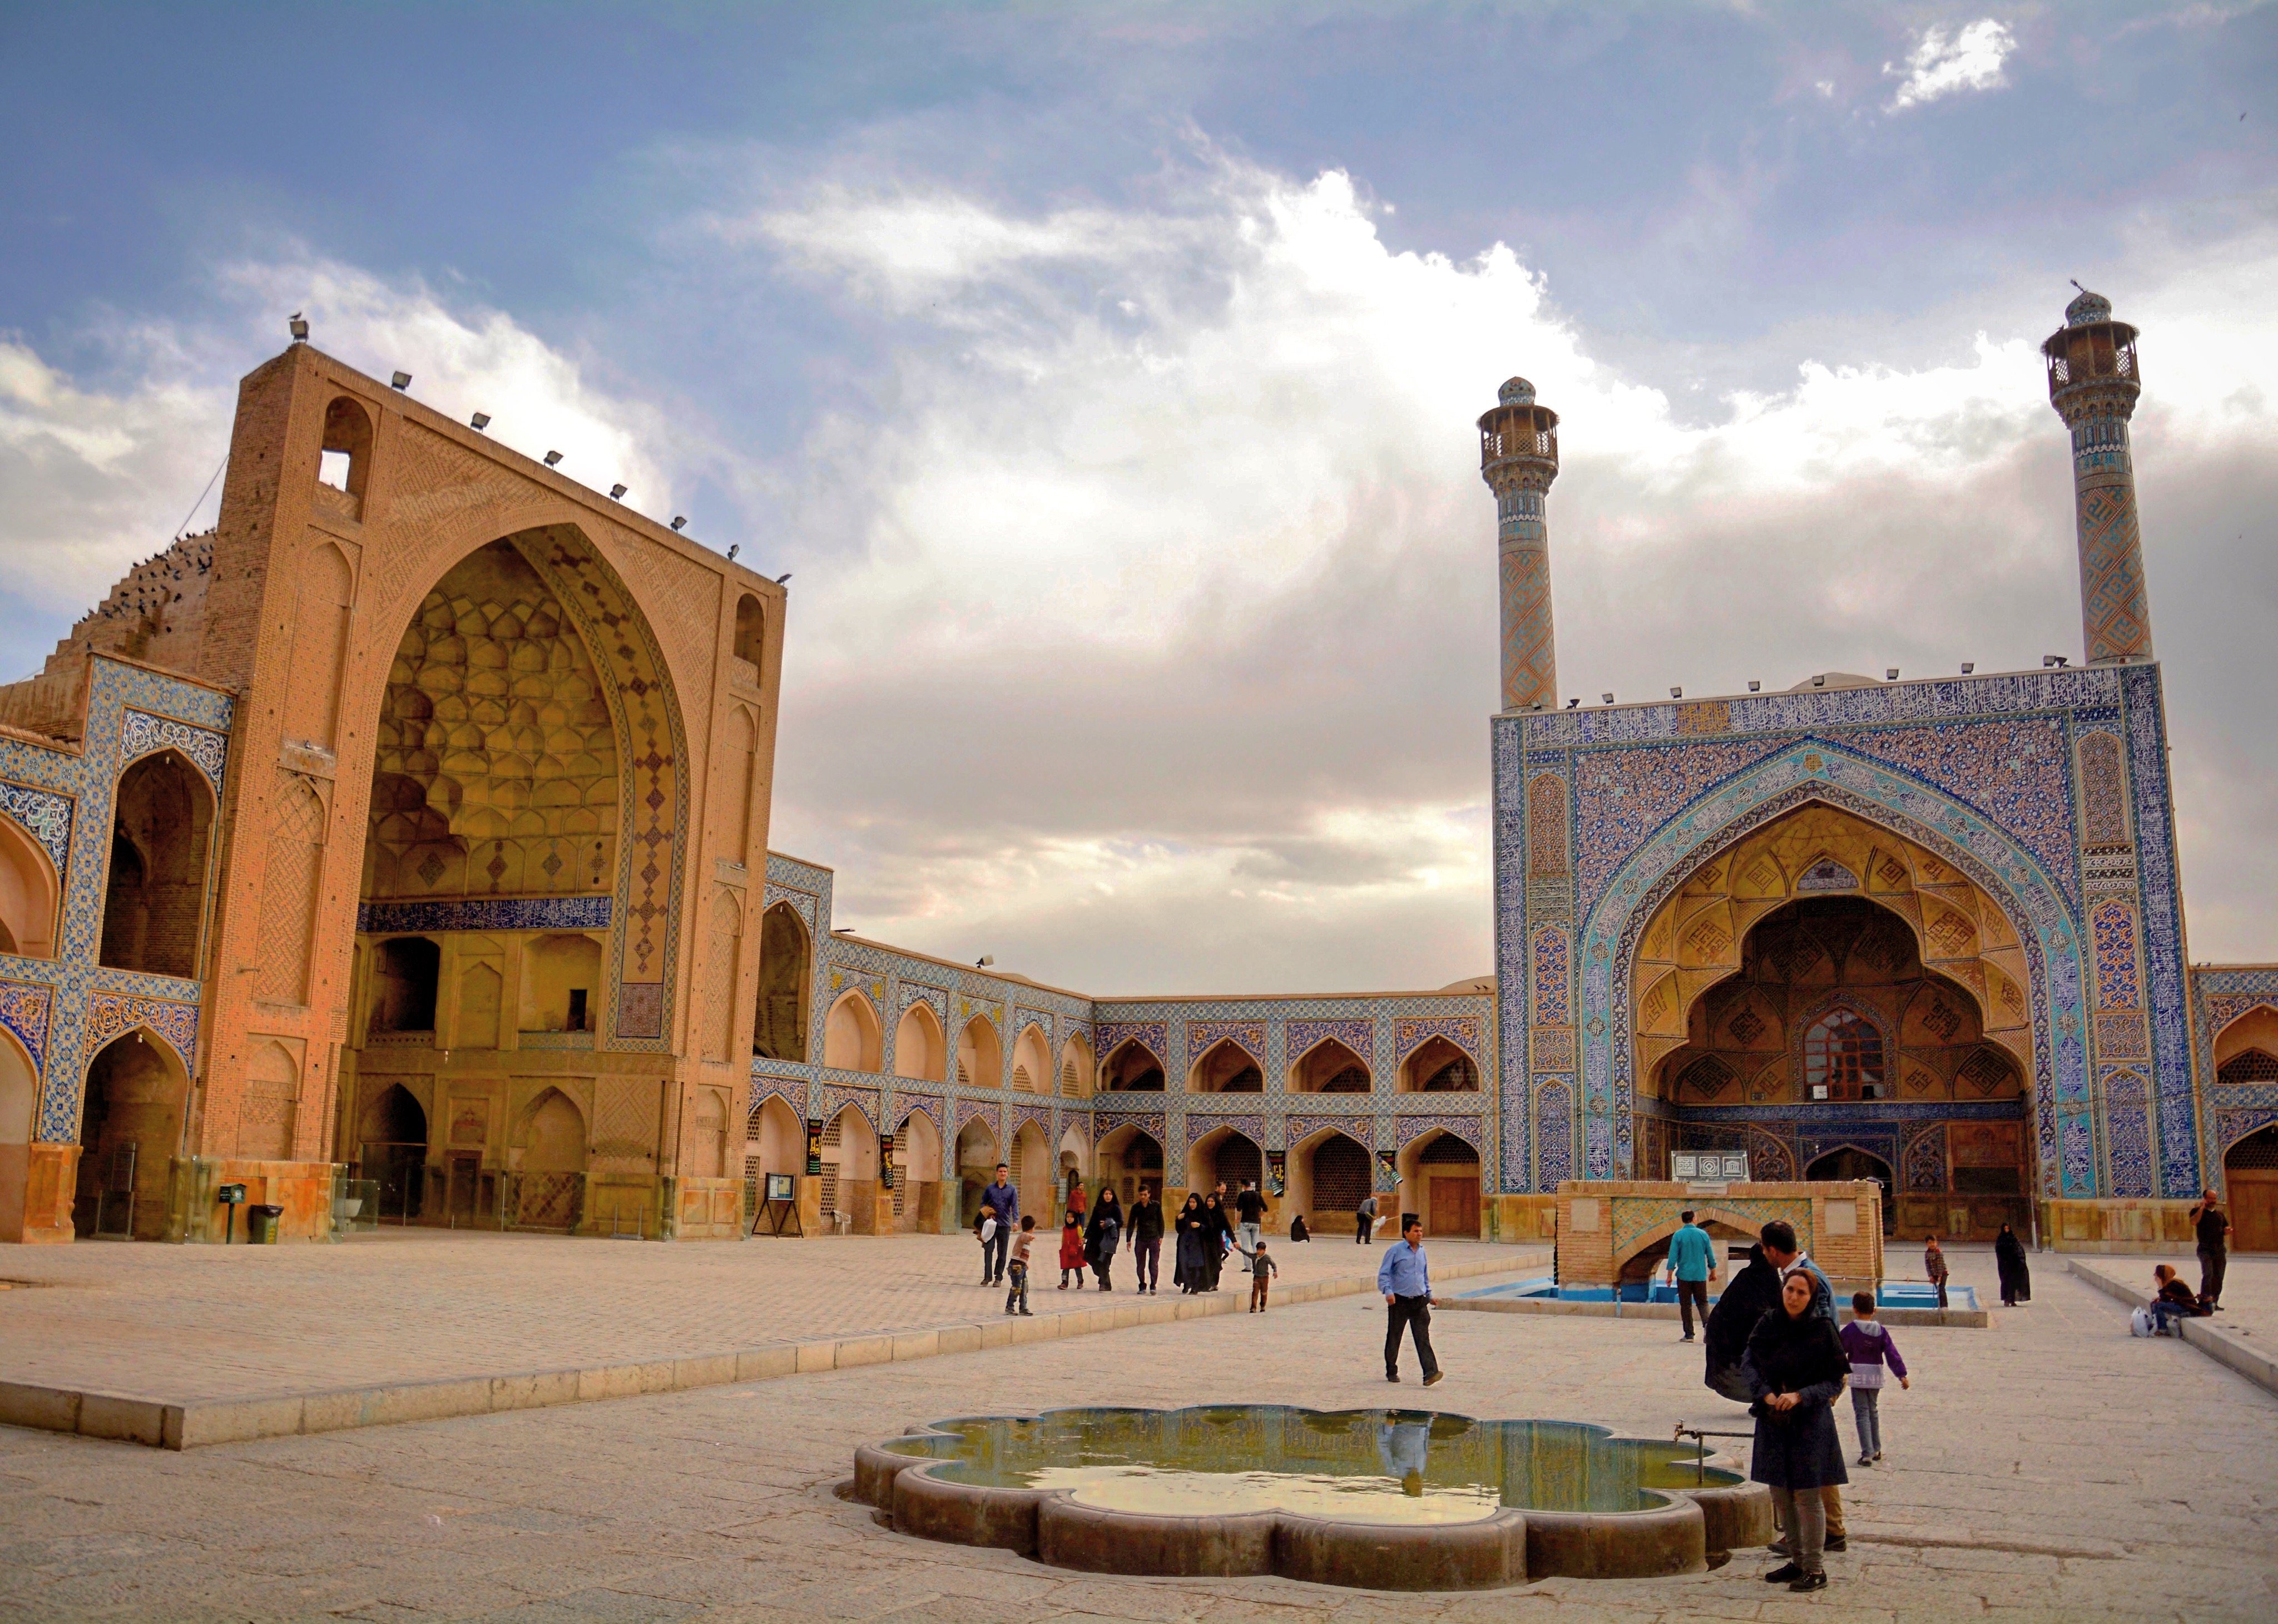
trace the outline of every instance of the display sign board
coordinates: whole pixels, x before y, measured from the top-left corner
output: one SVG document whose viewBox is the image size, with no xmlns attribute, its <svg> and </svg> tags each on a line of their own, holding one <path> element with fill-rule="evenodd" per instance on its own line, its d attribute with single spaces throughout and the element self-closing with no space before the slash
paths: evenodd
<svg viewBox="0 0 2278 1624">
<path fill-rule="evenodd" d="M 1746 1152 L 1674 1152 L 1670 1157 L 1670 1178 L 1678 1182 L 1722 1183 L 1746 1182 L 1749 1177 L 1747 1157 Z"/>
</svg>

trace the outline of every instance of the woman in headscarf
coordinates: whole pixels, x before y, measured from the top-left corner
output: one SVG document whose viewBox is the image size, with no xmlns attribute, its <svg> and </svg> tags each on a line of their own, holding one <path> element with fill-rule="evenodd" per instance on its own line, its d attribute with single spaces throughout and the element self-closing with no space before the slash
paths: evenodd
<svg viewBox="0 0 2278 1624">
<path fill-rule="evenodd" d="M 2014 1306 L 2022 1301 L 2030 1301 L 2031 1294 L 2030 1271 L 2024 1248 L 2008 1223 L 2003 1223 L 1995 1240 L 1994 1249 L 2002 1300 L 2005 1306 Z"/>
<path fill-rule="evenodd" d="M 1212 1192 L 1204 1199 L 1203 1215 L 1205 1274 L 1200 1289 L 1215 1291 L 1220 1289 L 1220 1274 L 1226 1253 L 1226 1245 L 1232 1233 L 1232 1226 L 1216 1192 Z"/>
<path fill-rule="evenodd" d="M 1926 1275 L 1936 1290 L 1937 1306 L 1942 1310 L 1948 1306 L 1947 1287 L 1950 1270 L 1937 1234 L 1928 1236 L 1924 1255 Z"/>
<path fill-rule="evenodd" d="M 1182 1293 L 1190 1294 L 1199 1291 L 1206 1272 L 1204 1207 L 1200 1196 L 1189 1193 L 1175 1222 L 1174 1283 Z"/>
<path fill-rule="evenodd" d="M 1706 1355 L 1704 1383 L 1727 1398 L 1745 1404 L 1754 1401 L 1742 1367 L 1747 1343 L 1757 1324 L 1769 1313 L 1777 1312 L 1782 1287 L 1779 1271 L 1764 1256 L 1761 1243 L 1749 1247 L 1748 1262 L 1725 1286 L 1708 1316 L 1704 1330 Z"/>
<path fill-rule="evenodd" d="M 1756 1422 L 1750 1476 L 1770 1487 L 1791 1559 L 1764 1577 L 1797 1591 L 1816 1590 L 1827 1585 L 1823 1559 L 1827 1524 L 1822 1489 L 1848 1482 L 1831 1406 L 1849 1375 L 1850 1363 L 1833 1324 L 1814 1312 L 1814 1285 L 1807 1272 L 1800 1270 L 1786 1278 L 1778 1306 L 1757 1322 L 1742 1360 Z"/>
<path fill-rule="evenodd" d="M 1109 1271 L 1121 1237 L 1123 1213 L 1114 1189 L 1103 1186 L 1090 1214 L 1086 1231 L 1085 1252 L 1096 1275 L 1098 1289 L 1104 1291 L 1113 1290 Z"/>
</svg>

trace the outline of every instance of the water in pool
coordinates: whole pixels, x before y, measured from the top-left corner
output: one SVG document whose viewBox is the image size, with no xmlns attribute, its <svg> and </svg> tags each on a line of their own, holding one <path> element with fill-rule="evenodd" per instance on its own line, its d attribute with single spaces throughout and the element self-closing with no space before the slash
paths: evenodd
<svg viewBox="0 0 2278 1624">
<path fill-rule="evenodd" d="M 936 1435 L 904 1437 L 883 1445 L 891 1452 L 946 1461 L 934 1475 L 985 1486 L 1072 1490 L 1078 1502 L 1105 1509 L 1161 1514 L 1222 1514 L 1274 1510 L 1340 1521 L 1415 1525 L 1480 1521 L 1504 1508 L 1622 1513 L 1661 1506 L 1675 1489 L 1739 1481 L 1731 1473 L 1700 1470 L 1692 1447 L 1664 1441 L 1617 1438 L 1604 1427 L 1556 1421 L 1485 1421 L 1433 1412 L 1395 1410 L 1321 1412 L 1277 1406 L 1227 1406 L 1167 1411 L 1112 1408 L 1062 1409 L 1035 1417 L 985 1417 L 936 1422 Z"/>
<path fill-rule="evenodd" d="M 1561 1285 L 1548 1276 L 1490 1286 L 1462 1293 L 1464 1297 L 1489 1298 L 1528 1298 L 1578 1301 L 1610 1302 L 1615 1289 L 1603 1285 L 1591 1286 Z M 1877 1291 L 1877 1307 L 1937 1308 L 1935 1288 L 1926 1283 L 1885 1282 Z M 1621 1300 L 1627 1303 L 1677 1304 L 1675 1287 L 1663 1283 L 1628 1282 L 1620 1287 Z M 1972 1286 L 1951 1286 L 1948 1307 L 1973 1311 L 1979 1306 Z M 1838 1309 L 1848 1312 L 1848 1294 L 1839 1294 Z M 1718 1293 L 1711 1292 L 1710 1301 L 1713 1305 Z"/>
</svg>

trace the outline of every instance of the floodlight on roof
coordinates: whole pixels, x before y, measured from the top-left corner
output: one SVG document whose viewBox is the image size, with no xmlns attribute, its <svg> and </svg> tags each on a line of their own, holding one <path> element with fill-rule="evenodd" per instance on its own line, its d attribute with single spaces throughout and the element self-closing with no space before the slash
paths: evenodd
<svg viewBox="0 0 2278 1624">
<path fill-rule="evenodd" d="M 1760 693 L 1762 685 L 1760 679 L 1749 679 L 1747 683 L 1747 688 L 1750 693 Z"/>
<path fill-rule="evenodd" d="M 1886 680 L 1896 681 L 1900 677 L 1900 668 L 1894 667 L 1886 668 Z"/>
<path fill-rule="evenodd" d="M 1578 708 L 1581 701 L 1578 696 L 1567 700 L 1567 709 Z"/>
<path fill-rule="evenodd" d="M 622 501 L 628 487 L 623 483 L 615 483 L 610 488 L 608 494 L 612 500 Z"/>
<path fill-rule="evenodd" d="M 391 378 L 391 387 L 399 392 L 407 391 L 412 380 L 412 374 L 400 370 L 393 372 Z"/>
<path fill-rule="evenodd" d="M 975 961 L 975 968 L 985 968 L 993 967 L 995 961 L 992 954 L 984 954 Z"/>
<path fill-rule="evenodd" d="M 684 530 L 688 522 L 686 517 L 676 515 L 671 521 L 669 528 L 676 533 Z"/>
<path fill-rule="evenodd" d="M 1670 689 L 1670 694 L 1672 700 L 1682 698 L 1682 687 L 1678 686 L 1672 686 Z"/>
<path fill-rule="evenodd" d="M 491 415 L 485 412 L 478 411 L 473 413 L 470 421 L 470 426 L 478 432 L 485 431 L 492 419 Z"/>
<path fill-rule="evenodd" d="M 293 341 L 296 343 L 304 342 L 309 339 L 310 326 L 301 311 L 294 311 L 288 319 L 288 327 Z"/>
<path fill-rule="evenodd" d="M 792 572 L 788 571 L 776 578 L 776 585 L 786 585 L 792 577 Z"/>
<path fill-rule="evenodd" d="M 1601 693 L 1601 700 L 1603 703 L 1609 705 L 1614 702 L 1615 697 L 1613 692 L 1608 691 Z"/>
<path fill-rule="evenodd" d="M 555 467 L 562 462 L 563 454 L 557 450 L 549 449 L 545 455 L 543 459 L 546 465 L 550 468 Z"/>
<path fill-rule="evenodd" d="M 2051 654 L 2044 655 L 2042 663 L 2044 669 L 2066 667 L 2068 663 L 2068 655 Z"/>
<path fill-rule="evenodd" d="M 1961 666 L 1961 673 L 1966 676 L 1974 673 L 1975 662 L 1964 661 Z"/>
</svg>

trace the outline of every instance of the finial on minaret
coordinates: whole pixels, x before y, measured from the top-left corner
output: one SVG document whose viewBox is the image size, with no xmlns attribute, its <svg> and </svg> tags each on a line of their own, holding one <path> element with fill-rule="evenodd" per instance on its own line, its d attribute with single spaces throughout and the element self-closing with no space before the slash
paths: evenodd
<svg viewBox="0 0 2278 1624">
<path fill-rule="evenodd" d="M 1497 499 L 1501 612 L 1502 708 L 1504 711 L 1555 708 L 1557 700 L 1546 517 L 1546 492 L 1558 472 L 1557 414 L 1535 403 L 1535 391 L 1528 379 L 1514 377 L 1500 387 L 1497 406 L 1479 418 L 1482 475 Z"/>
<path fill-rule="evenodd" d="M 2077 295 L 2066 307 L 2066 326 L 2043 343 L 2052 403 L 2071 431 L 2085 656 L 2090 664 L 2150 660 L 2153 654 L 2128 425 L 2141 389 L 2136 344 L 2137 329 L 2113 318 L 2111 302 L 2073 280 Z"/>
</svg>

